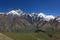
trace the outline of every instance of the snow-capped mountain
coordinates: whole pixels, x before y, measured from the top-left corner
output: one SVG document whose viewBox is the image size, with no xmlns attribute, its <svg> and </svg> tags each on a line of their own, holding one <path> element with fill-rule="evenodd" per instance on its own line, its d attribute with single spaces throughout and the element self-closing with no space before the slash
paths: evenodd
<svg viewBox="0 0 60 40">
<path fill-rule="evenodd" d="M 47 30 L 47 29 L 54 29 L 55 30 L 55 29 L 60 29 L 60 16 L 46 15 L 44 13 L 26 13 L 22 11 L 20 9 L 19 10 L 13 10 L 6 13 L 5 13 L 2 12 L 2 13 L 0 13 L 0 28 L 1 30 L 4 30 L 4 27 L 6 31 L 8 30 L 8 31 L 12 31 L 12 30 L 14 31 L 14 30 L 18 30 L 19 29 L 19 30 L 24 30 L 25 31 L 25 30 L 32 30 L 33 29 L 33 30 L 36 30 L 36 29 L 43 29 L 43 30 Z M 3 13 L 3 14 L 2 14 Z"/>
<path fill-rule="evenodd" d="M 9 12 L 7 12 L 7 16 L 8 15 L 12 14 L 14 16 L 15 15 L 19 16 L 23 16 L 28 19 L 30 20 L 32 20 L 36 21 L 41 20 L 38 18 L 41 18 L 46 21 L 48 21 L 52 19 L 55 19 L 55 16 L 51 15 L 46 15 L 43 13 L 30 13 L 32 14 L 25 13 L 19 9 L 20 10 L 13 10 Z M 30 19 L 29 18 L 30 16 Z"/>
<path fill-rule="evenodd" d="M 24 13 L 19 9 L 17 10 L 13 10 L 9 12 L 7 12 L 7 15 L 12 14 L 12 15 L 16 15 L 20 16 L 20 14 Z"/>
</svg>

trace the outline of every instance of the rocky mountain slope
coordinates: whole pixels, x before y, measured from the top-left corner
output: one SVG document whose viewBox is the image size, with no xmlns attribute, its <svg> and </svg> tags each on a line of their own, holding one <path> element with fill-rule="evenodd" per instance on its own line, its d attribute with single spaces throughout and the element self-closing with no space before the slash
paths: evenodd
<svg viewBox="0 0 60 40">
<path fill-rule="evenodd" d="M 22 11 L 20 9 L 18 10 L 13 10 L 6 13 L 2 13 L 4 14 L 0 13 L 0 31 L 18 31 L 16 32 L 21 31 L 30 31 L 34 30 L 32 31 L 37 30 L 46 30 L 48 29 L 51 30 L 49 29 L 54 30 L 60 29 L 60 17 L 59 16 L 47 15 L 46 15 L 42 13 L 35 13 L 29 14 L 31 13 L 26 13 Z"/>
</svg>

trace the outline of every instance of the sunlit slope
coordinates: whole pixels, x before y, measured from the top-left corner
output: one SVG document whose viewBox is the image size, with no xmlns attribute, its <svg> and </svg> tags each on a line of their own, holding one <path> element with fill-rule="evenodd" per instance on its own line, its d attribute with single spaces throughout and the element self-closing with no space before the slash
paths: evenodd
<svg viewBox="0 0 60 40">
<path fill-rule="evenodd" d="M 14 40 L 5 35 L 1 33 L 0 34 L 0 40 Z"/>
</svg>

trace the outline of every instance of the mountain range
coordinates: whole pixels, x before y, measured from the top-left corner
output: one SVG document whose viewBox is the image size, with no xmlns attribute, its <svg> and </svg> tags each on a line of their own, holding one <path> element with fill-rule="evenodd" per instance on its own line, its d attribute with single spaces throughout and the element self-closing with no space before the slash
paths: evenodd
<svg viewBox="0 0 60 40">
<path fill-rule="evenodd" d="M 59 30 L 60 28 L 60 16 L 46 15 L 43 13 L 26 13 L 22 11 L 19 9 L 17 10 L 13 10 L 6 13 L 0 13 L 0 31 L 10 31 L 8 32 L 15 31 L 19 32 L 23 31 L 26 32 L 24 31 L 29 31 L 42 30 L 47 30 L 45 31 L 52 30 Z"/>
</svg>

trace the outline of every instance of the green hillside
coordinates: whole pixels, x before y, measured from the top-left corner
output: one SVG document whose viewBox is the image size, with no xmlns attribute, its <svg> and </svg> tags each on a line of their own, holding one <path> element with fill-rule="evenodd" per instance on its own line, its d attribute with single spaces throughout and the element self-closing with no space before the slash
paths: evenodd
<svg viewBox="0 0 60 40">
<path fill-rule="evenodd" d="M 3 34 L 7 35 L 9 37 L 15 40 L 50 40 L 50 38 L 45 34 L 41 32 L 42 33 L 22 33 L 10 32 L 6 32 L 4 33 L 3 31 Z"/>
<path fill-rule="evenodd" d="M 0 35 L 0 40 L 7 40 L 5 39 L 9 40 L 13 40 L 11 39 L 16 40 L 60 40 L 60 31 L 50 31 L 45 33 L 41 32 L 1 32 Z"/>
</svg>

